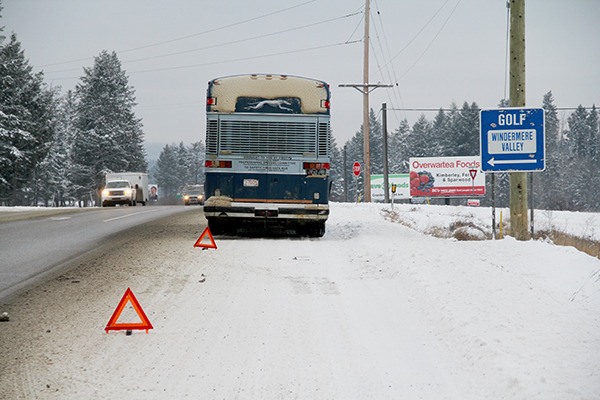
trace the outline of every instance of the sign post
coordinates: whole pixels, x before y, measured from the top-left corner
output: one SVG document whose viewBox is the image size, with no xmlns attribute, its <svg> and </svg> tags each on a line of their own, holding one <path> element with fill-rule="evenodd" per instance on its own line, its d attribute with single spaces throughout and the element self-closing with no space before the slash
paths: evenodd
<svg viewBox="0 0 600 400">
<path fill-rule="evenodd" d="M 480 110 L 480 151 L 482 171 L 491 172 L 511 172 L 510 190 L 511 188 L 510 204 L 513 235 L 519 240 L 527 240 L 526 218 L 527 208 L 527 197 L 525 172 L 537 172 L 545 170 L 545 113 L 543 108 L 537 108 L 512 107 L 512 108 Z M 492 220 L 495 230 L 495 207 L 492 208 L 493 216 Z M 511 88 L 511 101 L 513 92 Z"/>
<path fill-rule="evenodd" d="M 480 110 L 480 142 L 482 171 L 489 172 L 528 172 L 543 171 L 545 167 L 544 109 L 540 108 L 505 108 L 501 109 Z"/>
<path fill-rule="evenodd" d="M 476 169 L 470 169 L 469 171 L 472 181 L 472 192 L 474 195 L 475 191 L 475 180 L 477 173 L 478 170 Z"/>
<path fill-rule="evenodd" d="M 356 198 L 356 203 L 358 203 L 358 184 L 357 182 L 359 174 L 360 176 L 361 170 L 361 164 L 357 161 L 356 160 L 353 164 L 352 170 L 355 178 Z"/>
</svg>

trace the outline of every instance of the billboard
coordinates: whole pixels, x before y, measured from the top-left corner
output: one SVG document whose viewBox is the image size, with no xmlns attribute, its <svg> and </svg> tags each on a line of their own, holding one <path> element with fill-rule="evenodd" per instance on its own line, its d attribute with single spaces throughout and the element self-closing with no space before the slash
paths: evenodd
<svg viewBox="0 0 600 400">
<path fill-rule="evenodd" d="M 459 156 L 455 157 L 428 157 L 410 158 L 410 197 L 462 197 L 485 196 L 485 176 L 481 169 L 481 160 L 480 156 Z"/>
<path fill-rule="evenodd" d="M 396 191 L 394 194 L 394 200 L 410 199 L 409 174 L 388 174 L 388 181 L 389 199 L 392 199 L 392 184 L 396 184 Z M 385 200 L 384 193 L 384 175 L 374 174 L 376 175 L 371 175 L 371 197 L 372 201 L 382 202 Z"/>
</svg>

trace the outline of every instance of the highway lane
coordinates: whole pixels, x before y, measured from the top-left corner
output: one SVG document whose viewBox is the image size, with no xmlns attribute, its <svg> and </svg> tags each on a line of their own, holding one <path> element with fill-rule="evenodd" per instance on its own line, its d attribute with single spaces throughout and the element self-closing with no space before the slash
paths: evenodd
<svg viewBox="0 0 600 400">
<path fill-rule="evenodd" d="M 202 207 L 164 206 L 155 206 L 151 207 L 125 207 L 81 209 L 70 212 L 57 214 L 50 211 L 45 213 L 37 211 L 28 218 L 26 214 L 18 221 L 2 222 L 2 215 L 9 219 L 7 214 L 0 215 L 0 300 L 34 283 L 59 269 L 62 264 L 99 247 L 106 243 L 108 238 L 116 234 L 133 235 L 144 229 L 144 224 L 179 213 L 186 212 L 202 218 Z"/>
</svg>

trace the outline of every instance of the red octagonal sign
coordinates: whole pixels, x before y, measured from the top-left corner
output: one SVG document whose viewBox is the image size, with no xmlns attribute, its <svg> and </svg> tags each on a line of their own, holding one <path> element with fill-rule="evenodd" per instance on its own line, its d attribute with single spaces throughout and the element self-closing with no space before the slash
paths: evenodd
<svg viewBox="0 0 600 400">
<path fill-rule="evenodd" d="M 353 173 L 355 176 L 359 176 L 361 171 L 361 164 L 358 162 L 354 162 L 352 170 L 353 170 Z"/>
</svg>

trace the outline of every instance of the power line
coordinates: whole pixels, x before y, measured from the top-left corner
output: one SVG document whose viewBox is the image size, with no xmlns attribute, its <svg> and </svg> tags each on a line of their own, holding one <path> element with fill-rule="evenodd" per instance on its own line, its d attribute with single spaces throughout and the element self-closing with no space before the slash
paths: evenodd
<svg viewBox="0 0 600 400">
<path fill-rule="evenodd" d="M 405 50 L 409 47 L 411 43 L 415 40 L 436 17 L 439 13 L 445 6 L 450 0 L 446 0 L 442 5 L 416 34 L 409 40 L 405 46 L 401 49 L 392 57 L 390 59 L 387 64 L 386 64 L 382 67 L 386 67 L 389 64 L 396 58 Z"/>
<path fill-rule="evenodd" d="M 362 42 L 360 40 L 356 40 L 351 42 L 340 42 L 332 44 L 313 47 L 295 50 L 286 51 L 282 52 L 259 55 L 226 60 L 181 66 L 170 67 L 153 69 L 137 71 L 132 71 L 128 73 L 142 73 L 174 70 L 190 68 L 204 66 L 234 62 L 244 61 L 249 60 L 261 58 L 270 57 L 303 52 L 317 50 L 325 48 L 340 46 Z"/>
<path fill-rule="evenodd" d="M 250 41 L 293 31 L 303 29 L 352 17 L 363 12 L 353 12 L 348 14 L 326 20 L 283 30 L 260 35 L 228 42 L 216 44 L 198 48 L 172 53 L 165 54 L 142 58 L 122 61 L 122 64 L 144 61 L 178 55 L 215 48 L 223 47 L 229 45 Z M 81 67 L 72 68 L 50 71 L 44 71 L 47 73 L 55 73 L 79 71 Z"/>
<path fill-rule="evenodd" d="M 454 13 L 458 6 L 462 0 L 458 0 L 456 4 L 436 34 L 432 39 L 428 45 L 426 47 L 420 56 L 415 61 L 404 73 L 400 78 L 401 79 L 409 73 L 412 69 L 421 59 L 429 49 L 440 34 Z"/>
<path fill-rule="evenodd" d="M 119 54 L 131 52 L 174 42 L 183 40 L 215 32 L 264 18 L 296 8 L 318 1 L 319 0 L 310 0 L 305 2 L 289 7 L 251 18 L 226 25 L 216 28 L 192 34 L 168 40 L 149 44 L 133 48 L 118 51 Z M 38 68 L 59 65 L 69 64 L 69 63 L 85 61 L 91 59 L 91 57 L 84 58 L 61 62 L 36 66 Z"/>
<path fill-rule="evenodd" d="M 390 96 L 389 92 L 386 93 L 391 105 L 397 104 L 401 106 L 404 106 L 402 99 L 401 93 L 398 85 L 398 81 L 395 69 L 392 61 L 390 60 L 385 66 L 389 81 L 390 82 L 396 82 L 392 89 L 392 93 L 396 101 L 393 101 Z M 375 4 L 377 8 L 377 14 L 379 18 L 379 23 L 381 26 L 381 30 L 383 37 L 387 53 L 383 50 L 379 36 L 377 28 L 377 24 L 374 24 L 376 33 L 377 40 L 381 49 L 382 54 L 385 60 L 386 53 L 391 60 L 391 54 L 387 37 L 384 26 L 383 21 L 377 0 L 375 0 Z M 398 123 L 400 123 L 400 119 L 396 112 L 393 112 L 394 115 Z M 393 73 L 393 80 L 390 73 L 390 68 Z M 383 67 L 379 67 L 377 71 L 381 71 Z M 391 64 L 391 68 L 387 66 Z M 383 73 L 381 73 L 382 79 L 383 77 Z"/>
<path fill-rule="evenodd" d="M 136 59 L 123 61 L 123 63 L 127 63 L 143 61 L 167 57 L 178 55 L 215 48 L 236 44 L 277 35 L 320 25 L 351 17 L 360 14 L 360 12 L 353 12 L 355 13 L 348 14 L 338 17 L 292 28 L 246 38 L 228 42 L 193 49 L 172 53 Z"/>
<path fill-rule="evenodd" d="M 226 60 L 214 61 L 203 63 L 187 65 L 159 68 L 135 71 L 127 71 L 128 74 L 156 72 L 168 71 L 198 67 L 212 65 L 243 61 L 251 60 L 261 58 L 271 57 L 283 55 L 310 51 L 333 47 L 348 45 L 363 42 L 360 40 L 341 42 L 325 45 L 317 46 L 309 48 L 300 49 L 281 52 L 258 55 L 248 57 L 244 57 Z M 65 77 L 61 78 L 53 78 L 53 80 L 61 80 L 78 79 L 81 77 Z"/>
</svg>

